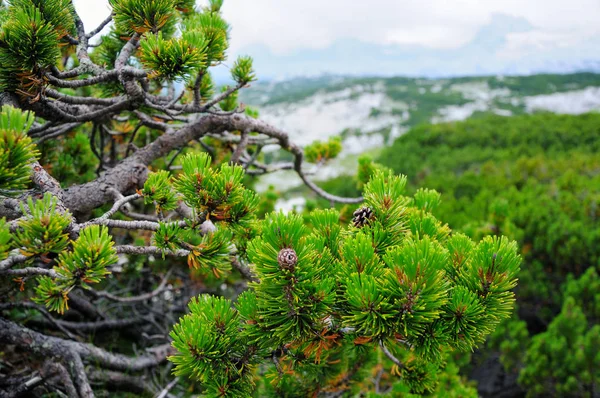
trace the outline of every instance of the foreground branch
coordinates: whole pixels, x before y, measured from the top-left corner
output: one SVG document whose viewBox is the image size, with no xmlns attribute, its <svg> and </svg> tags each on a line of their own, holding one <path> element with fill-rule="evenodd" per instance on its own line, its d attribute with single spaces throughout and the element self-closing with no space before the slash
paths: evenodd
<svg viewBox="0 0 600 398">
<path fill-rule="evenodd" d="M 171 350 L 168 344 L 156 348 L 154 355 L 143 355 L 135 357 L 129 357 L 124 355 L 111 353 L 91 344 L 72 341 L 45 335 L 21 326 L 4 318 L 0 318 L 0 343 L 15 345 L 36 355 L 58 357 L 68 362 L 67 355 L 78 354 L 83 360 L 93 361 L 96 365 L 110 369 L 124 371 L 137 371 L 156 366 L 165 360 Z"/>
</svg>

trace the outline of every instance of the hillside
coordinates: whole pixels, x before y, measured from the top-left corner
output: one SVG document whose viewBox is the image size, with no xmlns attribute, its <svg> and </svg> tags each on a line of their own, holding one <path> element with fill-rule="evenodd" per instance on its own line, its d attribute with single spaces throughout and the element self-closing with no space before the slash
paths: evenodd
<svg viewBox="0 0 600 398">
<path fill-rule="evenodd" d="M 255 84 L 241 96 L 244 103 L 258 107 L 262 118 L 289 132 L 295 141 L 303 145 L 332 136 L 341 135 L 343 139 L 343 149 L 340 158 L 318 171 L 316 178 L 321 180 L 355 172 L 357 155 L 366 151 L 372 152 L 391 143 L 410 128 L 419 124 L 462 120 L 491 113 L 505 116 L 518 115 L 537 112 L 552 112 L 568 114 L 579 114 L 600 109 L 600 74 L 586 73 L 554 75 L 468 77 L 444 79 L 386 78 L 353 78 L 328 76 L 317 78 Z M 270 185 L 276 185 L 286 190 L 301 183 L 285 173 L 277 173 L 262 180 L 256 187 L 263 191 Z"/>
</svg>

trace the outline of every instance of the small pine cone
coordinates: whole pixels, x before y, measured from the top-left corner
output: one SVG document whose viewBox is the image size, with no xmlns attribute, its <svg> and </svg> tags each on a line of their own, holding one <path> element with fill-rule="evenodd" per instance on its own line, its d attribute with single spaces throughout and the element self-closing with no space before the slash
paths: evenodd
<svg viewBox="0 0 600 398">
<path fill-rule="evenodd" d="M 293 249 L 289 248 L 283 248 L 278 255 L 278 262 L 281 268 L 293 270 L 293 269 L 297 262 L 298 258 L 296 253 Z"/>
<path fill-rule="evenodd" d="M 374 215 L 372 209 L 368 207 L 365 206 L 358 209 L 353 213 L 353 220 L 352 220 L 355 227 L 360 228 L 366 225 L 372 219 Z"/>
</svg>

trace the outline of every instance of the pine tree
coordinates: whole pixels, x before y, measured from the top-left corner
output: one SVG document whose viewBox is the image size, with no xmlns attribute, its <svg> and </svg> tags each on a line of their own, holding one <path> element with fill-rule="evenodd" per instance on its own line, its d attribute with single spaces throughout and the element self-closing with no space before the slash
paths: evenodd
<svg viewBox="0 0 600 398">
<path fill-rule="evenodd" d="M 340 153 L 340 141 L 317 142 L 303 149 L 293 143 L 286 133 L 258 119 L 258 112 L 238 103 L 238 92 L 256 79 L 251 57 L 243 56 L 231 63 L 232 84 L 217 91 L 208 71 L 226 61 L 230 29 L 220 12 L 223 1 L 211 0 L 201 10 L 186 0 L 110 0 L 111 16 L 88 34 L 70 0 L 14 0 L 0 7 L 0 87 L 2 103 L 0 122 L 0 289 L 0 342 L 8 346 L 6 364 L 19 363 L 5 371 L 8 381 L 0 387 L 25 394 L 59 393 L 90 398 L 96 389 L 116 388 L 147 396 L 175 388 L 214 397 L 438 394 L 450 387 L 449 395 L 465 396 L 477 394 L 459 373 L 457 353 L 472 351 L 512 312 L 520 260 L 515 243 L 497 235 L 475 242 L 451 229 L 431 214 L 441 200 L 438 192 L 420 189 L 413 197 L 405 195 L 406 178 L 361 161 L 362 198 L 332 196 L 311 181 L 303 169 L 304 160 L 320 166 Z M 354 217 L 345 220 L 336 208 L 315 210 L 307 216 L 271 212 L 273 198 L 260 198 L 251 188 L 253 176 L 290 167 L 316 196 L 348 206 Z M 294 161 L 267 163 L 261 148 L 277 143 Z M 95 48 L 90 41 L 112 20 L 110 31 Z M 105 330 L 111 330 L 116 343 L 102 337 Z M 31 380 L 17 376 L 40 369 Z"/>
</svg>

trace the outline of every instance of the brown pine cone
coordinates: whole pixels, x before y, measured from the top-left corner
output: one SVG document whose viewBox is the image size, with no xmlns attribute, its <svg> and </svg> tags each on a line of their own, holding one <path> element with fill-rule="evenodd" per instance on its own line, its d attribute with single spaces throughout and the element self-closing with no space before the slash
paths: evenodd
<svg viewBox="0 0 600 398">
<path fill-rule="evenodd" d="M 297 263 L 298 258 L 296 253 L 293 249 L 289 248 L 283 248 L 278 255 L 278 262 L 281 268 L 293 270 L 294 267 Z"/>
<path fill-rule="evenodd" d="M 358 209 L 353 213 L 353 218 L 352 220 L 355 227 L 360 228 L 366 225 L 369 221 L 373 219 L 374 215 L 371 208 L 365 206 Z"/>
</svg>

